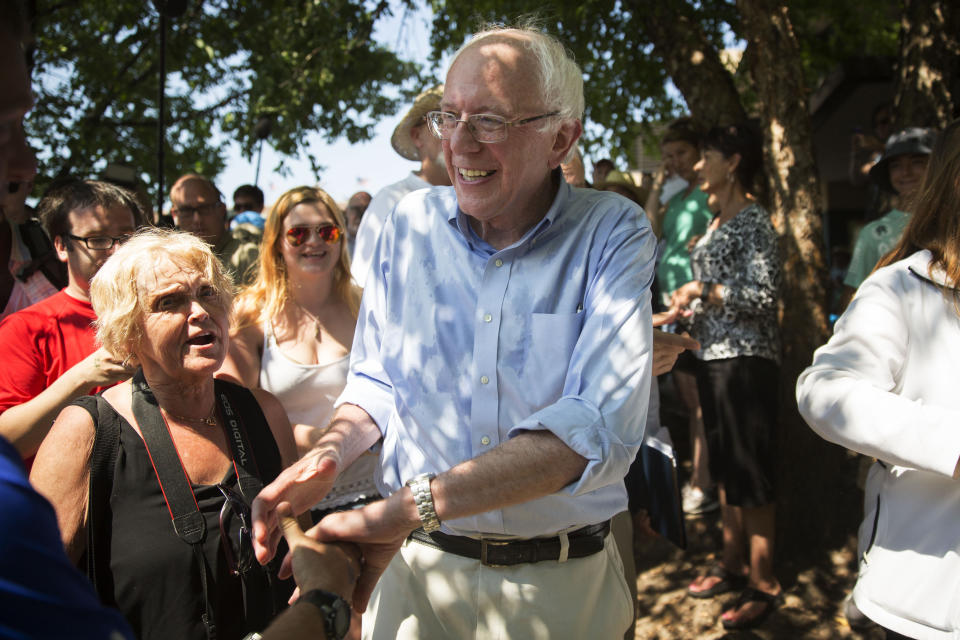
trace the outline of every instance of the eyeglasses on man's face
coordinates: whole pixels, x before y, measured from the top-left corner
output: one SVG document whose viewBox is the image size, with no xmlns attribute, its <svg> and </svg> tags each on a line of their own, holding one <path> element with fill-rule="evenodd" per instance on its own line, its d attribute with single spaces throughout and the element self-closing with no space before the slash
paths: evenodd
<svg viewBox="0 0 960 640">
<path fill-rule="evenodd" d="M 250 508 L 241 496 L 232 489 L 222 484 L 216 485 L 225 498 L 219 517 L 219 524 L 224 554 L 230 571 L 235 575 L 242 575 L 251 569 L 255 563 L 251 534 L 251 512 Z M 234 548 L 234 540 L 229 533 L 229 519 L 231 513 L 236 515 L 240 519 L 240 524 L 236 539 L 236 548 Z"/>
<path fill-rule="evenodd" d="M 121 245 L 132 237 L 132 234 L 125 234 L 117 237 L 109 236 L 101 236 L 83 237 L 70 234 L 65 234 L 69 239 L 81 242 L 90 250 L 94 250 L 103 251 L 111 249 L 116 245 Z"/>
<path fill-rule="evenodd" d="M 220 202 L 212 202 L 198 205 L 199 206 L 175 205 L 171 211 L 181 217 L 188 218 L 195 216 L 193 215 L 207 216 L 215 212 Z"/>
<path fill-rule="evenodd" d="M 251 201 L 235 200 L 234 203 L 233 209 L 235 213 L 240 213 L 246 211 L 256 211 L 256 204 Z"/>
<path fill-rule="evenodd" d="M 464 119 L 460 119 L 453 113 L 445 111 L 432 111 L 426 114 L 427 123 L 433 134 L 442 140 L 449 140 L 453 135 L 459 123 L 463 122 L 477 141 L 483 143 L 494 143 L 506 140 L 508 127 L 519 127 L 546 118 L 558 115 L 556 111 L 526 118 L 509 121 L 504 117 L 494 114 L 473 114 Z"/>
<path fill-rule="evenodd" d="M 323 225 L 300 225 L 292 227 L 285 232 L 285 236 L 289 244 L 294 247 L 298 247 L 307 242 L 313 230 L 321 240 L 327 244 L 332 245 L 337 244 L 340 240 L 342 232 L 338 226 L 330 224 Z"/>
</svg>

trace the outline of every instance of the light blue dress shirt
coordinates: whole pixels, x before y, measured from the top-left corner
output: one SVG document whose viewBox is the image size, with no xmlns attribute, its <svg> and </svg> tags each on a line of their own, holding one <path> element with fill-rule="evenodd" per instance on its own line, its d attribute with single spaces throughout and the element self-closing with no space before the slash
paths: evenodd
<svg viewBox="0 0 960 640">
<path fill-rule="evenodd" d="M 459 211 L 453 187 L 417 191 L 404 198 L 388 218 L 374 254 L 373 268 L 366 284 L 353 346 L 347 386 L 337 402 L 357 404 L 370 414 L 383 435 L 377 486 L 384 496 L 402 488 L 405 481 L 422 472 L 439 473 L 479 455 L 526 430 L 548 430 L 589 461 L 580 479 L 559 492 L 530 502 L 442 523 L 445 532 L 473 536 L 484 534 L 531 537 L 604 521 L 627 507 L 623 478 L 643 439 L 650 384 L 652 339 L 650 287 L 654 272 L 655 238 L 641 208 L 619 195 L 587 189 L 573 189 L 562 183 L 546 216 L 513 245 L 498 251 L 474 234 L 467 216 Z"/>
</svg>

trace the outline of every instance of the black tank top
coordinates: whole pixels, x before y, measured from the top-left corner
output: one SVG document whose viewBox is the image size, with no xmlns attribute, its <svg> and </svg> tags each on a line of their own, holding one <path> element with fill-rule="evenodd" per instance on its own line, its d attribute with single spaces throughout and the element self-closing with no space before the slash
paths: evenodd
<svg viewBox="0 0 960 640">
<path fill-rule="evenodd" d="M 120 441 L 115 463 L 110 508 L 112 515 L 112 539 L 110 547 L 110 564 L 117 606 L 141 640 L 165 639 L 206 640 L 206 630 L 202 618 L 205 611 L 200 565 L 190 545 L 177 536 L 155 472 L 141 437 L 125 419 L 109 407 L 108 417 L 120 422 Z M 214 607 L 218 640 L 240 639 L 250 632 L 264 630 L 250 627 L 244 617 L 242 580 L 230 572 L 221 545 L 219 515 L 224 499 L 216 485 L 191 485 L 206 525 L 206 536 L 203 543 L 204 554 L 213 577 L 209 590 Z M 244 424 L 258 463 L 264 485 L 270 482 L 282 468 L 278 448 L 261 412 L 258 418 L 244 413 Z M 235 470 L 232 465 L 221 483 L 238 490 Z M 238 518 L 231 518 L 231 538 L 237 539 Z M 277 597 L 265 588 L 262 594 L 251 593 L 250 597 L 265 598 Z M 97 411 L 94 397 L 79 400 L 94 400 L 93 411 Z M 292 584 L 284 590 L 290 594 Z"/>
</svg>

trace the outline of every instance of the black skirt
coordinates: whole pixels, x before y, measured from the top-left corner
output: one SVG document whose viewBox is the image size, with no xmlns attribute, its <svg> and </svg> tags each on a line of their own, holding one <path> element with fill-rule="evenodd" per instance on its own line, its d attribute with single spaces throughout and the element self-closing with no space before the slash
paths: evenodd
<svg viewBox="0 0 960 640">
<path fill-rule="evenodd" d="M 742 356 L 733 358 L 698 362 L 696 376 L 708 446 L 711 474 L 715 481 L 723 485 L 728 505 L 743 507 L 760 507 L 775 501 L 777 415 L 779 380 L 779 365 L 766 358 L 751 356 Z"/>
</svg>

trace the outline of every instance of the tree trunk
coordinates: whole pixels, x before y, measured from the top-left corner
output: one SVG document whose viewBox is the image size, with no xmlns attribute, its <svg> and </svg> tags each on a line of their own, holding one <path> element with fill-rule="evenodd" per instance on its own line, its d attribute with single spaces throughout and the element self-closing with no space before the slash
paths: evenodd
<svg viewBox="0 0 960 640">
<path fill-rule="evenodd" d="M 708 128 L 717 124 L 741 121 L 746 117 L 739 95 L 730 74 L 721 62 L 717 50 L 707 38 L 700 24 L 679 10 L 675 0 L 649 3 L 638 0 L 625 0 L 624 6 L 644 28 L 645 33 L 654 45 L 654 52 L 662 61 L 671 79 L 684 98 L 691 113 L 700 124 Z"/>
<path fill-rule="evenodd" d="M 784 269 L 782 323 L 783 361 L 781 378 L 778 529 L 781 553 L 794 557 L 798 552 L 821 551 L 841 545 L 855 528 L 859 511 L 856 501 L 836 499 L 838 495 L 856 497 L 856 491 L 839 492 L 842 487 L 853 487 L 854 476 L 845 451 L 822 440 L 807 427 L 796 409 L 795 386 L 799 373 L 810 364 L 813 351 L 827 340 L 829 327 L 826 306 L 826 270 L 823 245 L 821 189 L 813 153 L 811 123 L 799 48 L 785 5 L 770 0 L 736 0 L 742 21 L 742 36 L 750 43 L 749 69 L 758 98 L 759 114 L 765 140 L 765 159 L 772 219 L 780 236 Z M 818 541 L 813 549 L 810 540 Z"/>
<path fill-rule="evenodd" d="M 912 126 L 928 126 L 942 129 L 958 115 L 956 107 L 960 94 L 960 43 L 957 39 L 957 30 L 960 26 L 960 10 L 955 8 L 955 0 L 904 0 L 900 36 L 900 58 L 894 106 L 897 128 Z"/>
</svg>

